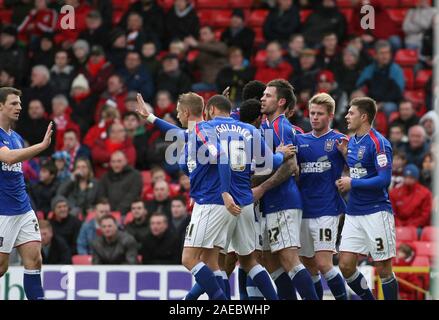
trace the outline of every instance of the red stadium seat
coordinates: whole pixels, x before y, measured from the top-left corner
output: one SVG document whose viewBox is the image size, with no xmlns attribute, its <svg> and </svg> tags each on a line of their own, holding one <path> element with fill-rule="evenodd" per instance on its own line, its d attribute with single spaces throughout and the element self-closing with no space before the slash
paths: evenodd
<svg viewBox="0 0 439 320">
<path fill-rule="evenodd" d="M 172 7 L 173 7 L 175 1 L 173 0 L 158 0 L 157 3 L 166 11 L 167 11 Z"/>
<path fill-rule="evenodd" d="M 432 75 L 432 70 L 425 69 L 423 70 L 419 70 L 416 75 L 415 82 L 415 87 L 418 88 L 424 88 L 427 83 Z"/>
<path fill-rule="evenodd" d="M 416 250 L 416 255 L 422 256 L 426 256 L 430 258 L 432 258 L 434 254 L 434 244 L 433 242 L 421 241 L 416 241 L 412 243 Z"/>
<path fill-rule="evenodd" d="M 143 170 L 145 171 L 141 171 L 142 178 L 143 182 L 143 185 L 148 184 L 146 185 L 150 185 L 152 182 L 152 178 L 151 171 L 147 170 Z"/>
<path fill-rule="evenodd" d="M 12 20 L 13 11 L 11 10 L 0 10 L 0 22 L 3 24 L 10 24 Z"/>
<path fill-rule="evenodd" d="M 134 1 L 118 0 L 112 0 L 113 10 L 122 9 L 120 10 L 126 11 L 129 7 Z"/>
<path fill-rule="evenodd" d="M 391 123 L 399 117 L 399 112 L 397 111 L 393 112 L 392 112 L 389 117 L 388 122 Z"/>
<path fill-rule="evenodd" d="M 257 10 L 253 10 L 250 15 L 249 20 L 248 22 L 250 27 L 262 27 L 265 20 L 269 13 L 269 11 L 264 9 L 259 9 Z"/>
<path fill-rule="evenodd" d="M 417 236 L 417 232 L 416 227 L 405 226 L 403 227 L 396 227 L 396 241 L 402 242 L 403 241 L 416 241 L 418 237 Z"/>
<path fill-rule="evenodd" d="M 396 52 L 395 57 L 395 62 L 401 66 L 404 67 L 413 67 L 418 61 L 418 54 L 416 50 L 408 49 L 401 49 Z"/>
<path fill-rule="evenodd" d="M 95 211 L 91 211 L 87 213 L 86 217 L 85 222 L 88 222 L 94 219 L 96 215 L 96 212 Z"/>
<path fill-rule="evenodd" d="M 262 27 L 255 27 L 257 28 L 253 28 L 254 32 L 255 32 L 255 36 L 254 45 L 257 47 L 263 44 L 264 44 L 265 40 L 263 33 L 263 31 Z"/>
<path fill-rule="evenodd" d="M 212 22 L 213 21 L 216 10 L 208 9 L 202 9 L 198 10 L 197 14 L 200 21 L 200 25 L 202 26 L 209 25 L 213 25 Z"/>
<path fill-rule="evenodd" d="M 232 14 L 232 11 L 230 10 L 215 10 L 215 12 L 216 13 L 212 14 L 212 22 L 211 22 L 214 27 L 224 28 L 229 27 Z"/>
<path fill-rule="evenodd" d="M 260 50 L 258 50 L 254 59 L 254 63 L 255 67 L 260 67 L 264 65 L 267 57 L 267 53 L 266 50 L 262 49 Z"/>
<path fill-rule="evenodd" d="M 430 261 L 428 257 L 424 256 L 416 256 L 412 264 L 412 266 L 430 266 Z"/>
<path fill-rule="evenodd" d="M 391 8 L 398 8 L 399 6 L 399 1 L 401 0 L 381 0 L 381 1 L 384 6 L 384 7 Z"/>
<path fill-rule="evenodd" d="M 422 231 L 420 239 L 422 241 L 430 241 L 430 242 L 434 241 L 435 236 L 434 235 L 435 231 L 436 231 L 435 227 L 431 226 L 427 226 L 423 228 Z"/>
<path fill-rule="evenodd" d="M 406 9 L 387 9 L 388 13 L 391 19 L 396 22 L 400 25 L 402 25 L 403 21 L 408 10 Z"/>
<path fill-rule="evenodd" d="M 336 2 L 338 7 L 345 8 L 349 8 L 353 6 L 352 1 L 353 0 L 337 0 Z"/>
<path fill-rule="evenodd" d="M 133 216 L 132 212 L 128 212 L 125 217 L 123 221 L 123 224 L 126 225 L 130 223 L 134 220 L 134 216 Z"/>
<path fill-rule="evenodd" d="M 303 23 L 305 22 L 309 15 L 313 12 L 312 10 L 308 10 L 304 9 L 305 10 L 300 10 L 300 22 Z"/>
<path fill-rule="evenodd" d="M 197 50 L 192 50 L 187 53 L 187 55 L 186 60 L 190 63 L 191 63 L 196 59 L 199 54 L 199 51 Z"/>
<path fill-rule="evenodd" d="M 404 98 L 413 102 L 414 104 L 421 105 L 425 103 L 425 91 L 421 89 L 422 90 L 406 90 L 404 93 Z"/>
<path fill-rule="evenodd" d="M 122 217 L 121 212 L 117 211 L 112 211 L 111 214 L 116 220 L 119 223 L 117 224 L 122 224 Z"/>
<path fill-rule="evenodd" d="M 90 255 L 75 255 L 73 256 L 72 257 L 72 261 L 73 265 L 92 265 L 92 256 Z"/>
<path fill-rule="evenodd" d="M 37 211 L 36 214 L 38 220 L 43 220 L 45 219 L 45 215 L 43 211 Z"/>
<path fill-rule="evenodd" d="M 217 8 L 222 8 L 222 9 L 230 7 L 229 6 L 229 4 L 227 0 L 197 0 L 196 3 L 197 10 L 198 9 Z"/>
<path fill-rule="evenodd" d="M 116 26 L 121 20 L 125 12 L 126 11 L 120 10 L 113 10 L 112 22 L 113 26 Z"/>
<path fill-rule="evenodd" d="M 353 9 L 347 8 L 348 9 L 344 9 L 340 10 L 345 17 L 348 24 L 350 23 L 352 17 L 353 11 Z"/>
<path fill-rule="evenodd" d="M 404 78 L 406 83 L 406 88 L 409 89 L 413 89 L 414 85 L 414 73 L 412 68 L 404 68 L 403 70 L 404 74 Z"/>
<path fill-rule="evenodd" d="M 232 8 L 240 8 L 247 9 L 251 8 L 253 4 L 253 0 L 229 0 L 228 3 L 229 7 Z"/>
</svg>

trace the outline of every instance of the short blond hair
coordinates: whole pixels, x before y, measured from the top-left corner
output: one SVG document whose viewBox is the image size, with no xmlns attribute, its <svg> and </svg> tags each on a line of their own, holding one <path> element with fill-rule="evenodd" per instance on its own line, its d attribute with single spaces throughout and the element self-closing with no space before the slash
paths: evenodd
<svg viewBox="0 0 439 320">
<path fill-rule="evenodd" d="M 326 106 L 327 110 L 329 114 L 334 114 L 335 112 L 335 101 L 329 94 L 325 93 L 319 93 L 315 95 L 309 100 L 308 107 L 309 107 L 313 104 L 322 105 Z"/>
<path fill-rule="evenodd" d="M 178 99 L 178 103 L 183 106 L 189 109 L 190 114 L 194 116 L 200 117 L 202 114 L 203 109 L 204 105 L 204 98 L 199 95 L 193 92 L 188 92 L 190 93 L 181 94 Z"/>
</svg>

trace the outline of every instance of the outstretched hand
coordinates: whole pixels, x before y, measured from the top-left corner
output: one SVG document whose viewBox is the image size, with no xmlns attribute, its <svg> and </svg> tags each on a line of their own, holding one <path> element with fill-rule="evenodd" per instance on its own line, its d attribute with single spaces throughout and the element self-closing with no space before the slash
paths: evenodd
<svg viewBox="0 0 439 320">
<path fill-rule="evenodd" d="M 44 149 L 46 149 L 50 146 L 51 142 L 51 138 L 53 133 L 53 122 L 51 121 L 48 126 L 43 140 L 41 143 Z"/>
<path fill-rule="evenodd" d="M 137 96 L 137 100 L 136 113 L 141 117 L 145 119 L 150 115 L 150 112 L 148 111 L 148 107 L 140 93 L 138 93 Z"/>
</svg>

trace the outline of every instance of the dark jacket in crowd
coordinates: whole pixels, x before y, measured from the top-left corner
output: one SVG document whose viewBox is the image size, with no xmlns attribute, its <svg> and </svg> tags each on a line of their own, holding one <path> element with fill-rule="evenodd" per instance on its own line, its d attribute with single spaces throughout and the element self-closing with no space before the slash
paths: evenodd
<svg viewBox="0 0 439 320">
<path fill-rule="evenodd" d="M 145 220 L 142 222 L 138 222 L 134 220 L 125 226 L 125 231 L 134 237 L 136 241 L 139 245 L 142 244 L 145 239 L 150 232 L 149 223 L 149 217 L 147 216 Z"/>
<path fill-rule="evenodd" d="M 290 9 L 282 13 L 279 8 L 273 8 L 268 15 L 265 21 L 264 20 L 263 31 L 266 41 L 270 41 L 277 40 L 284 43 L 287 43 L 291 35 L 298 32 L 300 25 L 300 18 L 298 6 L 292 5 Z"/>
<path fill-rule="evenodd" d="M 23 139 L 29 143 L 29 145 L 33 145 L 41 142 L 43 139 L 47 130 L 50 120 L 44 118 L 33 120 L 28 118 L 22 117 L 24 118 L 20 119 L 17 125 L 16 131 L 21 135 Z M 39 156 L 49 156 L 53 154 L 55 145 L 55 139 L 52 139 L 51 145 L 49 147 L 39 154 Z M 53 136 L 56 136 L 56 133 L 54 132 Z M 55 127 L 54 131 L 57 129 Z"/>
<path fill-rule="evenodd" d="M 142 264 L 179 264 L 178 255 L 177 251 L 179 247 L 177 241 L 177 237 L 175 231 L 172 227 L 169 227 L 162 236 L 158 237 L 155 236 L 150 233 L 146 237 L 141 248 L 140 253 L 142 256 Z"/>
<path fill-rule="evenodd" d="M 255 34 L 253 30 L 247 27 L 244 27 L 238 30 L 232 30 L 231 28 L 227 28 L 221 35 L 221 41 L 225 43 L 229 47 L 237 47 L 242 49 L 244 55 L 248 60 L 251 56 L 252 50 L 254 42 Z"/>
<path fill-rule="evenodd" d="M 51 210 L 51 203 L 52 199 L 56 196 L 59 185 L 59 183 L 56 178 L 55 178 L 51 184 L 46 185 L 39 181 L 35 184 L 31 185 L 29 189 L 29 195 L 36 211 L 43 211 L 47 215 Z"/>
<path fill-rule="evenodd" d="M 120 211 L 124 216 L 130 209 L 131 203 L 141 195 L 142 188 L 143 186 L 141 174 L 136 170 L 130 166 L 126 166 L 121 173 L 114 173 L 111 169 L 101 178 L 98 194 L 98 198 L 105 197 L 109 200 L 112 211 Z"/>
<path fill-rule="evenodd" d="M 137 264 L 137 257 L 138 253 L 137 244 L 135 240 L 131 235 L 126 233 L 122 231 L 118 231 L 116 238 L 113 242 L 109 242 L 102 236 L 97 238 L 92 244 L 92 253 L 93 251 L 92 260 L 93 264 L 97 265 L 100 264 L 113 264 L 117 265 L 124 264 Z"/>
<path fill-rule="evenodd" d="M 66 242 L 63 238 L 54 234 L 51 243 L 47 247 L 43 247 L 41 251 L 42 254 L 43 264 L 47 264 L 52 265 L 61 264 L 63 265 L 72 263 L 71 258 L 72 257 L 69 245 Z"/>
<path fill-rule="evenodd" d="M 60 221 L 55 220 L 54 218 L 50 220 L 53 229 L 53 233 L 58 236 L 63 238 L 68 245 L 72 254 L 75 255 L 77 251 L 77 246 L 76 244 L 79 233 L 81 226 L 81 221 L 73 215 L 69 214 L 64 220 Z"/>
<path fill-rule="evenodd" d="M 22 80 L 24 80 L 26 74 L 25 71 L 28 63 L 25 51 L 15 43 L 9 48 L 5 48 L 0 45 L 0 70 L 6 67 L 11 68 L 14 70 L 15 79 L 16 83 L 21 84 Z"/>
<path fill-rule="evenodd" d="M 159 212 L 164 213 L 168 218 L 168 220 L 171 219 L 171 199 L 169 198 L 165 200 L 160 202 L 156 200 L 148 201 L 145 204 L 148 213 L 152 213 Z"/>
<path fill-rule="evenodd" d="M 250 81 L 255 77 L 255 71 L 253 67 L 244 67 L 238 70 L 234 70 L 231 66 L 227 66 L 220 71 L 217 76 L 216 81 L 217 88 L 218 92 L 223 92 L 230 85 L 229 96 L 232 101 L 240 101 L 241 99 L 243 87 Z"/>
<path fill-rule="evenodd" d="M 166 27 L 166 38 L 169 43 L 173 39 L 177 38 L 182 40 L 186 37 L 191 36 L 198 38 L 199 31 L 200 27 L 199 19 L 195 10 L 192 5 L 189 5 L 180 16 L 177 15 L 175 7 L 172 7 L 168 12 L 165 19 Z"/>
<path fill-rule="evenodd" d="M 25 116 L 22 118 L 26 118 L 28 113 L 27 113 L 29 102 L 32 100 L 40 100 L 42 103 L 46 112 L 51 115 L 52 111 L 52 99 L 54 95 L 53 90 L 49 81 L 45 86 L 39 87 L 28 87 L 23 90 L 22 101 L 22 108 L 23 106 L 22 114 Z"/>
<path fill-rule="evenodd" d="M 52 91 L 53 95 L 62 94 L 68 97 L 70 93 L 71 85 L 75 74 L 74 70 L 72 66 L 68 66 L 62 71 L 58 69 L 55 65 L 51 70 L 50 75 L 50 83 L 52 87 Z"/>
<path fill-rule="evenodd" d="M 97 197 L 98 193 L 98 181 L 94 178 L 89 181 L 86 190 L 81 190 L 79 185 L 79 181 L 69 179 L 61 184 L 58 189 L 57 194 L 61 195 L 67 198 L 72 209 L 79 212 L 85 213 L 94 206 L 98 199 Z"/>
<path fill-rule="evenodd" d="M 177 72 L 170 73 L 166 73 L 162 71 L 158 74 L 156 82 L 157 84 L 157 91 L 162 90 L 169 91 L 173 99 L 175 102 L 180 94 L 189 92 L 191 88 L 191 80 L 189 76 L 180 70 L 175 71 Z"/>
</svg>

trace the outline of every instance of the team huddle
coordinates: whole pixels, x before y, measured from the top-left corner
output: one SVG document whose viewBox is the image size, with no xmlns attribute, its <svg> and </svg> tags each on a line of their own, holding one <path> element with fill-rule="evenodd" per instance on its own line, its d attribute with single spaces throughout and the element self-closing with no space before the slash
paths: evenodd
<svg viewBox="0 0 439 320">
<path fill-rule="evenodd" d="M 187 228 L 181 263 L 195 276 L 196 283 L 187 295 L 185 300 L 195 300 L 205 292 L 213 300 L 229 300 L 231 296 L 229 278 L 239 260 L 239 291 L 241 300 L 295 300 L 299 296 L 305 300 L 321 300 L 323 296 L 322 277 L 324 277 L 335 299 L 347 300 L 346 283 L 362 299 L 371 301 L 374 297 L 364 277 L 357 268 L 358 254 L 371 255 L 380 278 L 385 299 L 398 299 L 398 288 L 391 262 L 396 253 L 394 218 L 387 191 L 391 178 L 392 152 L 390 143 L 372 127 L 377 107 L 375 101 L 369 98 L 358 98 L 351 101 L 346 119 L 349 130 L 356 134 L 350 138 L 329 128 L 335 113 L 335 100 L 327 94 L 321 92 L 309 100 L 309 113 L 312 131 L 305 134 L 289 122 L 285 113 L 291 113 L 297 103 L 293 88 L 286 80 L 278 79 L 265 84 L 257 81 L 250 81 L 244 88 L 242 102 L 237 110 L 232 111 L 232 104 L 226 95 L 215 95 L 205 103 L 202 97 L 194 93 L 180 95 L 177 105 L 177 116 L 184 130 L 152 115 L 139 93 L 137 113 L 162 131 L 174 134 L 179 166 L 190 177 L 190 194 L 194 204 L 191 220 Z M 37 221 L 26 194 L 20 162 L 35 156 L 50 145 L 52 129 L 50 124 L 42 143 L 24 149 L 21 137 L 11 129 L 21 110 L 20 92 L 12 88 L 0 88 L 0 277 L 7 271 L 8 257 L 13 247 L 17 247 L 25 266 L 24 287 L 27 299 L 43 299 L 44 295 L 40 280 L 41 258 L 40 236 Z M 337 253 L 337 240 L 342 215 L 344 220 L 339 247 L 339 266 L 341 274 L 333 267 L 333 255 Z M 348 193 L 347 204 L 341 195 Z M 346 169 L 350 174 L 342 175 Z"/>
<path fill-rule="evenodd" d="M 232 112 L 232 104 L 225 95 L 215 95 L 205 105 L 202 98 L 194 93 L 181 94 L 177 106 L 177 116 L 186 130 L 173 126 L 149 113 L 142 97 L 138 95 L 138 113 L 164 132 L 173 131 L 183 145 L 180 166 L 190 178 L 191 196 L 195 203 L 185 240 L 182 263 L 194 275 L 196 283 L 185 299 L 194 301 L 204 292 L 212 299 L 230 299 L 230 287 L 228 277 L 239 259 L 239 280 L 240 300 L 296 300 L 298 294 L 304 300 L 317 300 L 323 298 L 322 275 L 325 279 L 335 299 L 347 300 L 345 281 L 361 299 L 375 299 L 364 277 L 357 269 L 358 254 L 371 255 L 380 278 L 385 299 L 398 299 L 398 287 L 390 262 L 396 253 L 394 219 L 387 191 L 391 177 L 392 152 L 390 143 L 371 126 L 377 110 L 376 102 L 368 97 L 351 100 L 346 118 L 349 130 L 356 134 L 349 139 L 329 128 L 335 112 L 335 102 L 328 94 L 320 93 L 309 99 L 309 112 L 312 132 L 303 134 L 288 121 L 285 114 L 290 113 L 296 103 L 293 87 L 286 80 L 278 79 L 265 84 L 253 80 L 245 86 L 240 109 Z M 341 215 L 345 215 L 339 248 L 339 265 L 342 275 L 332 266 Z M 341 196 L 348 191 L 349 195 L 347 205 Z M 349 175 L 343 176 L 344 169 L 349 170 Z"/>
</svg>

